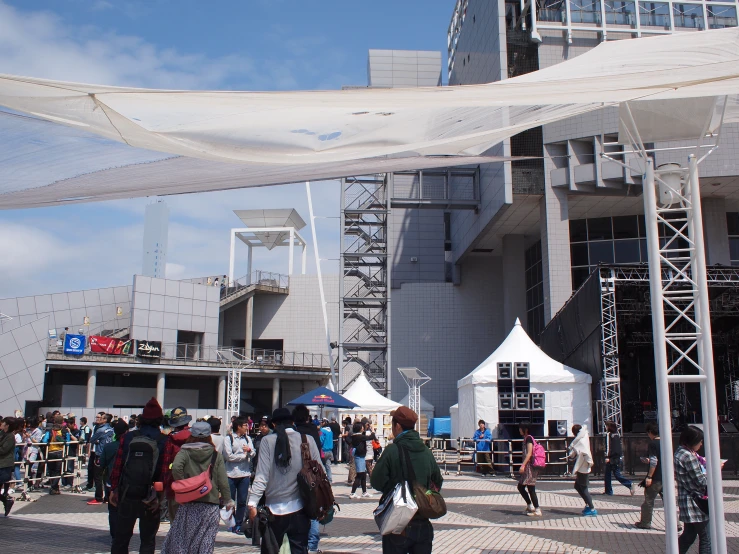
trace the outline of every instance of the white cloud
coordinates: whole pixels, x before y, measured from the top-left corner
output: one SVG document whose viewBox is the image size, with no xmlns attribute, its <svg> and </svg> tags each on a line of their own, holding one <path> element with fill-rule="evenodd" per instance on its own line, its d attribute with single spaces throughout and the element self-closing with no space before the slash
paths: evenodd
<svg viewBox="0 0 739 554">
<path fill-rule="evenodd" d="M 166 263 L 165 275 L 167 279 L 173 279 L 175 280 L 184 278 L 185 273 L 185 266 L 178 264 L 170 263 Z"/>
</svg>

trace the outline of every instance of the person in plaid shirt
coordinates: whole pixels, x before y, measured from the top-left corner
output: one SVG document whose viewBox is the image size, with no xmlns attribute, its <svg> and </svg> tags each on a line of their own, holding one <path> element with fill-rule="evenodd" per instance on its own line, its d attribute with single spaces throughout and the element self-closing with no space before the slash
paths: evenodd
<svg viewBox="0 0 739 554">
<path fill-rule="evenodd" d="M 675 474 L 677 483 L 679 514 L 680 521 L 684 522 L 684 531 L 678 542 L 680 554 L 686 553 L 690 549 L 697 536 L 699 539 L 699 554 L 709 554 L 711 550 L 709 527 L 709 515 L 701 510 L 695 498 L 705 498 L 707 487 L 706 476 L 696 453 L 703 444 L 703 432 L 698 428 L 691 426 L 687 426 L 680 435 L 680 445 L 674 456 Z"/>
</svg>

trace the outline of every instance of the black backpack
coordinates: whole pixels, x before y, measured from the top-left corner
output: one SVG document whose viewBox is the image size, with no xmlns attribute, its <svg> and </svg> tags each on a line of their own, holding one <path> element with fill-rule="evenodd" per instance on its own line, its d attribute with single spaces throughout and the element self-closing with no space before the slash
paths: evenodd
<svg viewBox="0 0 739 554">
<path fill-rule="evenodd" d="M 142 434 L 138 431 L 134 431 L 129 446 L 127 455 L 123 465 L 120 488 L 122 492 L 121 499 L 126 498 L 133 500 L 143 500 L 150 496 L 153 483 L 153 477 L 157 467 L 159 452 L 157 441 Z"/>
</svg>

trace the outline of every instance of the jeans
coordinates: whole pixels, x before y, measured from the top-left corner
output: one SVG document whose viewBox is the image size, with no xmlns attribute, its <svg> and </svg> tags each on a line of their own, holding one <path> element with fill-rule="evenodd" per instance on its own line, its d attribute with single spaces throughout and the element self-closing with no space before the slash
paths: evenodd
<svg viewBox="0 0 739 554">
<path fill-rule="evenodd" d="M 687 553 L 697 537 L 699 538 L 699 554 L 710 554 L 711 550 L 711 545 L 709 529 L 709 521 L 692 523 L 690 522 L 684 522 L 684 530 L 678 541 L 679 553 L 683 554 Z"/>
<path fill-rule="evenodd" d="M 230 492 L 232 499 L 236 502 L 237 506 L 236 511 L 234 516 L 237 527 L 241 527 L 245 515 L 247 498 L 250 484 L 250 477 L 233 478 L 228 477 Z"/>
<path fill-rule="evenodd" d="M 156 545 L 156 535 L 160 524 L 159 511 L 148 512 L 142 502 L 127 499 L 119 502 L 115 532 L 111 554 L 128 554 L 129 543 L 134 531 L 136 520 L 139 519 L 140 545 L 139 554 L 154 554 Z"/>
<path fill-rule="evenodd" d="M 339 440 L 334 439 L 333 444 L 333 448 L 332 452 L 333 456 L 332 456 L 334 465 L 335 464 L 339 464 L 338 463 L 338 462 Z"/>
<path fill-rule="evenodd" d="M 382 550 L 383 554 L 430 554 L 432 551 L 432 546 L 434 535 L 433 527 L 428 520 L 412 520 L 405 529 L 402 534 L 390 534 L 382 536 Z"/>
<path fill-rule="evenodd" d="M 332 471 L 331 467 L 333 460 L 333 453 L 330 451 L 323 451 L 324 456 L 323 463 L 324 468 L 329 482 L 332 482 Z"/>
<path fill-rule="evenodd" d="M 574 487 L 575 489 L 590 509 L 594 509 L 593 501 L 588 489 L 589 481 L 589 474 L 583 473 L 576 473 L 576 478 Z"/>
<path fill-rule="evenodd" d="M 642 525 L 651 525 L 655 498 L 662 492 L 662 481 L 653 481 L 651 486 L 645 488 L 645 499 L 641 507 L 641 517 L 640 521 Z"/>
<path fill-rule="evenodd" d="M 320 533 L 319 529 L 320 525 L 318 520 L 311 520 L 310 524 L 310 528 L 308 540 L 308 550 L 310 551 L 317 550 L 318 548 L 320 537 Z"/>
<path fill-rule="evenodd" d="M 605 465 L 605 474 L 604 478 L 605 482 L 605 493 L 609 495 L 613 494 L 612 483 L 612 475 L 623 485 L 628 488 L 632 488 L 632 482 L 621 474 L 622 460 L 615 462 L 611 461 Z"/>
<path fill-rule="evenodd" d="M 311 522 L 302 510 L 288 515 L 274 515 L 270 526 L 275 535 L 278 546 L 282 544 L 285 535 L 287 535 L 291 549 L 291 554 L 307 554 L 307 548 Z M 261 550 L 262 554 L 267 554 L 267 541 L 262 541 L 262 545 Z"/>
</svg>

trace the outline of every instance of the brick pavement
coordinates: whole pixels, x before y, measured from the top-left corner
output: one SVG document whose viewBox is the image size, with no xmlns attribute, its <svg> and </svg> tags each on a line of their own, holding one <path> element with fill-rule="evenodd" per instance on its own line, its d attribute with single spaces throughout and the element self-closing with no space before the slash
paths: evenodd
<svg viewBox="0 0 739 554">
<path fill-rule="evenodd" d="M 623 487 L 613 496 L 594 495 L 599 517 L 584 518 L 580 516 L 583 503 L 573 489 L 571 481 L 542 481 L 537 487 L 544 515 L 541 519 L 523 516 L 524 506 L 512 479 L 479 477 L 467 474 L 445 476 L 444 492 L 450 512 L 435 523 L 434 552 L 483 554 L 492 553 L 630 553 L 648 554 L 664 552 L 664 520 L 661 502 L 657 501 L 653 530 L 638 530 L 631 525 L 637 518 L 642 495 L 631 497 Z M 64 494 L 60 496 L 35 495 L 36 502 L 17 502 L 10 518 L 0 518 L 0 552 L 14 553 L 28 551 L 40 554 L 60 554 L 109 552 L 106 506 L 87 506 L 87 495 Z M 371 515 L 380 494 L 370 499 L 348 499 L 350 489 L 344 483 L 346 470 L 339 466 L 335 472 L 335 492 L 341 508 L 334 521 L 323 530 L 320 548 L 327 553 L 364 552 L 381 553 L 381 540 Z M 739 554 L 739 481 L 725 481 L 726 530 L 730 553 Z M 244 539 L 222 529 L 217 538 L 216 554 L 256 553 L 258 549 L 250 546 Z M 157 543 L 161 545 L 169 525 L 162 525 Z M 602 490 L 602 482 L 593 481 L 590 486 L 593 493 Z M 138 550 L 138 540 L 135 536 L 131 543 L 132 553 Z"/>
</svg>

